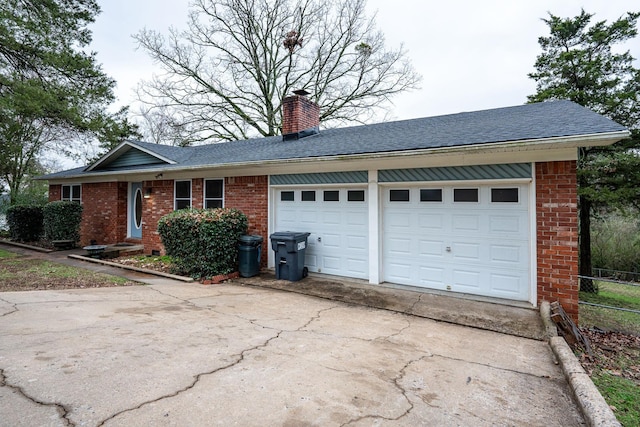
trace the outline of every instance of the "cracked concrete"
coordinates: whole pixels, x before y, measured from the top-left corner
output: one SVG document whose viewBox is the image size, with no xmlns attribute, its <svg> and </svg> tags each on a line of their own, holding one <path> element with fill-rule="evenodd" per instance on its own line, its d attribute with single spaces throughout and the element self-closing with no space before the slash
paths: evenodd
<svg viewBox="0 0 640 427">
<path fill-rule="evenodd" d="M 163 281 L 153 285 L 120 288 L 4 293 L 0 302 L 0 317 L 0 424 L 13 426 L 54 425 L 114 426 L 119 425 L 183 425 L 304 426 L 499 425 L 580 426 L 584 422 L 546 342 L 459 326 L 404 314 L 278 291 L 230 284 L 210 286 Z"/>
</svg>

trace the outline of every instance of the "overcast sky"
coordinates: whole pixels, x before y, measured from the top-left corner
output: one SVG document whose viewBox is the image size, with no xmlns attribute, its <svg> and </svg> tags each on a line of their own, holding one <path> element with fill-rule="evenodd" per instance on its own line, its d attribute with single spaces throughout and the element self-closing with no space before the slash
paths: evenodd
<svg viewBox="0 0 640 427">
<path fill-rule="evenodd" d="M 386 36 L 388 46 L 396 47 L 403 43 L 414 66 L 424 79 L 421 90 L 394 97 L 393 119 L 402 119 L 446 114 L 523 104 L 526 100 L 526 96 L 535 92 L 535 84 L 526 75 L 532 71 L 536 56 L 541 52 L 537 42 L 539 36 L 548 34 L 548 27 L 540 20 L 548 16 L 547 11 L 564 18 L 579 15 L 581 7 L 590 13 L 595 13 L 595 20 L 614 20 L 630 11 L 640 11 L 640 3 L 636 0 L 449 0 L 445 1 L 419 0 L 367 0 L 370 13 L 377 12 L 377 24 Z M 154 66 L 143 50 L 137 50 L 131 35 L 143 28 L 165 31 L 169 26 L 183 27 L 187 20 L 188 0 L 98 0 L 102 10 L 93 27 L 93 50 L 97 52 L 104 71 L 118 82 L 117 93 L 119 105 L 128 105 L 134 101 L 134 88 L 141 79 L 148 79 L 154 71 Z M 626 46 L 636 58 L 640 55 L 640 39 L 636 38 L 635 42 Z"/>
</svg>

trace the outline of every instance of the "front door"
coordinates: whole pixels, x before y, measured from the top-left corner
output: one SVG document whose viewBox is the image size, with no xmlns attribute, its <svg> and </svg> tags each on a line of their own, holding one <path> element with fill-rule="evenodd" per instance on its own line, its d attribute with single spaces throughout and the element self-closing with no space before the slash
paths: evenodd
<svg viewBox="0 0 640 427">
<path fill-rule="evenodd" d="M 128 223 L 129 237 L 140 239 L 142 238 L 142 203 L 143 199 L 142 190 L 142 183 L 139 182 L 135 183 L 131 183 L 130 185 L 128 201 L 128 218 L 129 224 Z"/>
</svg>

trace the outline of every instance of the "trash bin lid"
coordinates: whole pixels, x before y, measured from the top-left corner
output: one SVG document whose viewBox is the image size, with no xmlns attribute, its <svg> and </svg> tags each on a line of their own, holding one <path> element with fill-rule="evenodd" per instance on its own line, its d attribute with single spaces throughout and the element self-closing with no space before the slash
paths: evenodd
<svg viewBox="0 0 640 427">
<path fill-rule="evenodd" d="M 283 232 L 275 232 L 269 236 L 271 240 L 280 240 L 285 241 L 290 240 L 294 240 L 296 241 L 305 239 L 311 234 L 308 232 L 297 232 L 285 231 Z"/>
<path fill-rule="evenodd" d="M 238 238 L 240 243 L 253 244 L 262 243 L 263 239 L 263 237 L 259 235 L 243 235 Z"/>
</svg>

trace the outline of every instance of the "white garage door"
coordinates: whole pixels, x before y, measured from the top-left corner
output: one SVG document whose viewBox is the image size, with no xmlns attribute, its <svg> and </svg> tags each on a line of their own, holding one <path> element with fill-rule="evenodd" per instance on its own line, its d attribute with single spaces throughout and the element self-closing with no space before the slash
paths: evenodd
<svg viewBox="0 0 640 427">
<path fill-rule="evenodd" d="M 368 222 L 366 189 L 357 188 L 281 188 L 276 191 L 275 200 L 275 231 L 310 232 L 305 257 L 305 265 L 310 271 L 355 278 L 368 278 Z"/>
<path fill-rule="evenodd" d="M 513 185 L 467 185 L 432 187 L 396 187 L 383 189 L 383 233 L 382 260 L 384 280 L 388 282 L 487 296 L 528 301 L 530 289 L 530 238 L 528 196 L 529 184 Z"/>
</svg>

